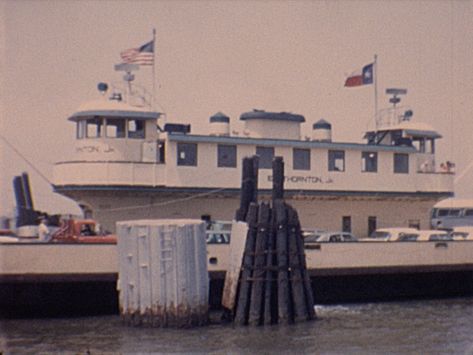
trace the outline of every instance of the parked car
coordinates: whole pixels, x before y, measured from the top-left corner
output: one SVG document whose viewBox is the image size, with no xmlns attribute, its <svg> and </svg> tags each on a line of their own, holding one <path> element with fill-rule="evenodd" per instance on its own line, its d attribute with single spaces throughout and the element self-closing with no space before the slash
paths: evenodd
<svg viewBox="0 0 473 355">
<path fill-rule="evenodd" d="M 402 234 L 411 233 L 416 233 L 418 230 L 414 228 L 382 228 L 375 231 L 367 238 L 359 239 L 362 241 L 398 241 Z"/>
<path fill-rule="evenodd" d="M 309 243 L 330 242 L 355 242 L 359 240 L 353 234 L 346 232 L 337 232 L 321 231 L 323 232 L 314 233 L 305 237 L 304 240 L 305 243 Z"/>
<path fill-rule="evenodd" d="M 450 236 L 455 240 L 473 240 L 473 227 L 471 226 L 464 226 L 460 227 L 456 227 L 450 232 Z"/>
<path fill-rule="evenodd" d="M 207 244 L 229 244 L 230 242 L 231 232 L 219 231 L 207 231 L 206 234 L 206 240 Z"/>
<path fill-rule="evenodd" d="M 398 240 L 402 242 L 407 241 L 450 241 L 454 239 L 450 234 L 445 231 L 439 230 L 417 230 L 416 232 L 410 233 L 401 233 Z"/>
<path fill-rule="evenodd" d="M 230 244 L 232 221 L 209 221 L 207 224 L 206 236 L 206 240 L 207 244 Z"/>
</svg>

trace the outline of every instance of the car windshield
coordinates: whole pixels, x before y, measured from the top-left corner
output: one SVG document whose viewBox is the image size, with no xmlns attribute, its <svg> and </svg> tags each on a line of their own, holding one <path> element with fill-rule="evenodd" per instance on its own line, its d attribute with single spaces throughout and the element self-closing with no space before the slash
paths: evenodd
<svg viewBox="0 0 473 355">
<path fill-rule="evenodd" d="M 206 233 L 206 240 L 207 244 L 229 244 L 230 242 L 230 233 L 223 233 L 213 232 L 211 231 Z"/>
<path fill-rule="evenodd" d="M 437 241 L 450 240 L 453 238 L 447 234 L 432 234 L 429 238 L 430 241 Z"/>
<path fill-rule="evenodd" d="M 468 233 L 462 232 L 453 232 L 449 235 L 452 235 L 450 236 L 454 238 L 457 237 L 466 238 L 468 237 Z"/>
<path fill-rule="evenodd" d="M 399 237 L 399 241 L 416 241 L 418 237 L 418 234 L 416 234 L 402 233 Z"/>
<path fill-rule="evenodd" d="M 343 240 L 346 241 L 357 241 L 357 238 L 352 235 L 348 234 L 344 234 L 343 236 Z"/>
<path fill-rule="evenodd" d="M 321 237 L 320 234 L 315 234 L 316 233 L 312 234 L 308 234 L 305 236 L 304 237 L 304 242 L 314 242 L 316 241 Z"/>
</svg>

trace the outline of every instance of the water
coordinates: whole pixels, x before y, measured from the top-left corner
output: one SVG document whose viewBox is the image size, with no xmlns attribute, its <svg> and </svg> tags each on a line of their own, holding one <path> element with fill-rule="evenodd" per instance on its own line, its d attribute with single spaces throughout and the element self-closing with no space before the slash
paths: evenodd
<svg viewBox="0 0 473 355">
<path fill-rule="evenodd" d="M 128 327 L 121 323 L 119 316 L 107 316 L 61 319 L 1 320 L 0 351 L 4 354 L 33 354 L 44 353 L 103 354 L 168 353 L 255 354 L 290 353 L 321 354 L 473 354 L 473 298 L 458 299 L 327 306 L 316 306 L 318 321 L 289 326 L 253 327 L 235 327 L 231 325 L 214 325 L 186 330 Z"/>
</svg>

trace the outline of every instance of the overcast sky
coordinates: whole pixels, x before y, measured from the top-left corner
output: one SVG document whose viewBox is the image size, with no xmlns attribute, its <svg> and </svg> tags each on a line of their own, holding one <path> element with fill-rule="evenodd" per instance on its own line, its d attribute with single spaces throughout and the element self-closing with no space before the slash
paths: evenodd
<svg viewBox="0 0 473 355">
<path fill-rule="evenodd" d="M 387 98 L 383 91 L 388 87 L 408 88 L 408 94 L 402 101 L 414 110 L 414 120 L 429 123 L 445 137 L 438 143 L 438 162 L 448 160 L 456 162 L 459 180 L 455 187 L 457 197 L 473 197 L 473 170 L 462 174 L 473 159 L 473 1 L 130 1 L 23 1 L 5 0 L 0 2 L 0 95 L 0 133 L 48 179 L 52 179 L 52 163 L 67 159 L 67 152 L 75 137 L 75 127 L 67 119 L 82 102 L 97 98 L 96 84 L 101 81 L 110 82 L 120 80 L 112 65 L 120 62 L 119 51 L 144 44 L 152 38 L 152 29 L 156 27 L 156 77 L 159 108 L 165 111 L 170 122 L 191 122 L 193 132 L 204 133 L 208 126 L 208 117 L 220 110 L 231 117 L 232 129 L 240 129 L 239 115 L 254 108 L 276 111 L 288 111 L 304 115 L 307 121 L 303 128 L 309 136 L 312 123 L 322 118 L 332 123 L 334 141 L 361 142 L 364 130 L 373 123 L 374 87 L 343 88 L 344 80 L 349 73 L 373 61 L 374 55 L 378 54 L 378 82 L 380 107 L 386 106 Z M 0 140 L 1 176 L 0 214 L 10 214 L 14 204 L 11 183 L 13 176 L 27 170 L 30 176 L 36 208 L 49 212 L 79 212 L 74 202 L 53 193 L 48 183 L 16 153 Z M 139 81 L 151 88 L 151 67 L 143 67 L 137 75 Z"/>
</svg>

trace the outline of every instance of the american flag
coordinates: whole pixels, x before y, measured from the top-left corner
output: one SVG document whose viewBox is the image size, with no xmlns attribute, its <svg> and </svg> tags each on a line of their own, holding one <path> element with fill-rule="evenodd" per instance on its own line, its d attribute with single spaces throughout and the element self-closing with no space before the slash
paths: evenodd
<svg viewBox="0 0 473 355">
<path fill-rule="evenodd" d="M 132 48 L 125 50 L 120 53 L 122 59 L 124 63 L 132 63 L 140 65 L 153 65 L 154 59 L 154 39 L 138 48 Z"/>
</svg>

